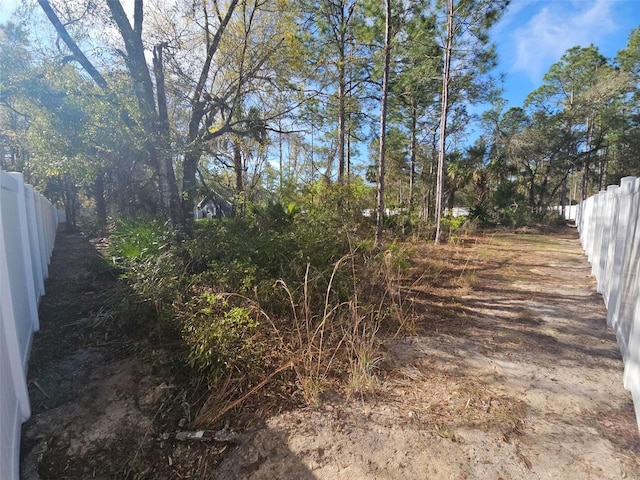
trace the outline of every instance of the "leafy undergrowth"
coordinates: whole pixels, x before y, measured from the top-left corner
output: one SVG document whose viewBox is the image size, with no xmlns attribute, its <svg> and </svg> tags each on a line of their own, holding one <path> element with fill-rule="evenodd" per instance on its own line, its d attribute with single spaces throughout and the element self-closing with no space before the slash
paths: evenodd
<svg viewBox="0 0 640 480">
<path fill-rule="evenodd" d="M 191 405 L 188 423 L 195 428 L 218 428 L 224 424 L 247 425 L 278 411 L 298 405 L 315 405 L 337 394 L 344 397 L 373 395 L 383 374 L 384 340 L 401 335 L 462 331 L 467 325 L 466 313 L 457 298 L 473 289 L 478 261 L 474 226 L 454 221 L 446 230 L 448 245 L 436 247 L 419 239 L 388 243 L 380 251 L 374 247 L 356 190 L 339 188 L 302 200 L 300 204 L 252 206 L 242 216 L 197 222 L 195 236 L 178 251 L 162 225 L 151 222 L 128 221 L 115 224 L 105 257 L 132 289 L 125 303 L 135 316 L 148 318 L 143 324 L 145 350 L 154 363 L 168 366 L 182 382 Z M 173 422 L 184 421 L 185 413 L 177 407 Z"/>
<path fill-rule="evenodd" d="M 194 238 L 177 250 L 162 226 L 151 222 L 125 221 L 115 225 L 105 257 L 131 289 L 126 304 L 137 318 L 147 318 L 141 323 L 147 352 L 156 364 L 163 362 L 184 380 L 184 388 L 195 412 L 188 420 L 193 427 L 216 428 L 229 421 L 245 425 L 280 409 L 302 404 L 317 405 L 324 395 L 367 395 L 374 390 L 381 359 L 380 335 L 393 335 L 413 328 L 413 312 L 404 292 L 411 248 L 393 243 L 378 251 L 366 236 L 371 230 L 362 217 L 357 191 L 340 189 L 297 205 L 252 206 L 244 214 L 231 218 L 198 221 Z"/>
</svg>

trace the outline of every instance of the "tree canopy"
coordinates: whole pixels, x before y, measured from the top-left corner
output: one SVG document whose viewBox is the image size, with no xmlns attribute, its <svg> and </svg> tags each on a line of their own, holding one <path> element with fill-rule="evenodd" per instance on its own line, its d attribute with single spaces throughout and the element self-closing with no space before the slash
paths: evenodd
<svg viewBox="0 0 640 480">
<path fill-rule="evenodd" d="M 248 202 L 289 201 L 318 181 L 348 186 L 359 177 L 375 182 L 386 172 L 385 208 L 406 214 L 408 221 L 437 221 L 452 206 L 467 204 L 490 222 L 515 209 L 530 217 L 544 214 L 548 205 L 576 201 L 637 169 L 640 87 L 640 28 L 631 32 L 628 44 L 613 61 L 604 57 L 595 46 L 570 48 L 547 72 L 540 87 L 531 93 L 523 106 L 503 111 L 490 30 L 509 2 L 413 0 L 409 2 L 390 1 L 388 8 L 362 0 L 265 1 L 209 0 L 195 4 L 166 0 L 152 3 L 136 0 L 130 13 L 120 0 L 69 3 L 58 0 L 38 0 L 39 9 L 25 10 L 17 23 L 7 23 L 0 33 L 0 101 L 0 160 L 4 169 L 23 170 L 31 182 L 48 188 L 66 207 L 71 219 L 78 205 L 93 205 L 100 225 L 109 218 L 140 213 L 167 219 L 180 239 L 192 236 L 195 205 L 210 194 L 226 197 L 241 213 Z M 469 127 L 478 120 L 485 127 L 481 137 L 469 137 Z M 482 119 L 469 107 L 476 104 L 489 106 Z M 382 104 L 387 111 L 384 130 L 378 129 Z M 377 196 L 372 186 L 369 196 L 371 209 Z M 383 155 L 376 146 L 384 135 Z"/>
</svg>

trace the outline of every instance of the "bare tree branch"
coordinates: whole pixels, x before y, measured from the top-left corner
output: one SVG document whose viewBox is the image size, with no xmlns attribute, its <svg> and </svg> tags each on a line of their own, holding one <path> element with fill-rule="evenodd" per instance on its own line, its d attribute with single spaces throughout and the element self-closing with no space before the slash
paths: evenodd
<svg viewBox="0 0 640 480">
<path fill-rule="evenodd" d="M 49 0 L 38 0 L 39 4 L 47 16 L 59 35 L 77 60 L 100 88 L 107 89 L 108 85 L 105 79 L 88 59 L 80 49 L 75 41 L 71 37 L 66 29 L 51 6 Z"/>
</svg>

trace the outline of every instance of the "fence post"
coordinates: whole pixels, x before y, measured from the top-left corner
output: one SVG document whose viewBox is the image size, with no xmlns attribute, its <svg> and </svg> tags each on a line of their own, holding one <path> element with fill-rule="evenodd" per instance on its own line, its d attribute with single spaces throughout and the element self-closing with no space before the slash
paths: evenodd
<svg viewBox="0 0 640 480">
<path fill-rule="evenodd" d="M 37 300 L 45 293 L 43 271 L 41 263 L 42 259 L 38 237 L 38 231 L 36 215 L 35 198 L 36 193 L 31 185 L 25 185 L 25 193 L 28 218 L 28 222 L 30 249 L 35 292 Z"/>
<path fill-rule="evenodd" d="M 36 209 L 36 214 L 38 229 L 38 241 L 40 248 L 42 274 L 44 279 L 48 278 L 48 264 L 49 262 L 47 253 L 48 249 L 48 242 L 46 228 L 45 212 L 43 208 L 42 196 L 38 195 L 34 198 Z"/>
<path fill-rule="evenodd" d="M 615 245 L 615 240 L 617 231 L 618 217 L 618 212 L 617 208 L 619 187 L 615 185 L 609 185 L 606 190 L 602 234 L 602 241 L 600 251 L 600 255 L 599 272 L 597 280 L 598 284 L 598 292 L 602 294 L 605 305 L 608 306 L 609 296 L 609 288 L 610 280 L 608 276 L 612 251 L 611 244 Z"/>
<path fill-rule="evenodd" d="M 28 310 L 32 326 L 36 332 L 39 328 L 37 301 L 34 285 L 33 276 L 33 268 L 32 263 L 28 220 L 29 216 L 27 212 L 25 187 L 23 180 L 23 174 L 12 172 L 7 174 L 16 180 L 17 196 L 17 220 L 16 227 L 19 231 L 20 248 L 16 250 L 13 255 L 22 255 L 21 262 L 25 271 L 25 276 L 27 280 L 25 287 L 26 291 Z M 24 361 L 25 367 L 28 359 L 28 349 L 26 349 Z"/>
<path fill-rule="evenodd" d="M 607 325 L 617 331 L 618 327 L 618 315 L 620 307 L 620 291 L 623 287 L 624 282 L 623 278 L 626 262 L 629 258 L 628 252 L 631 249 L 629 239 L 633 237 L 635 226 L 633 220 L 636 212 L 632 209 L 634 196 L 634 188 L 636 177 L 629 176 L 621 179 L 617 212 L 618 219 L 616 240 L 611 261 L 609 297 L 607 316 Z"/>
</svg>

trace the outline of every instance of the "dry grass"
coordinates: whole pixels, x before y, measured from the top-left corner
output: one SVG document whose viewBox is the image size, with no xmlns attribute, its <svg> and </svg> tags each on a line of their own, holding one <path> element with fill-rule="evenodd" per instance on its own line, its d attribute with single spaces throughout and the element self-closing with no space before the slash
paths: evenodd
<svg viewBox="0 0 640 480">
<path fill-rule="evenodd" d="M 393 244 L 364 265 L 355 248 L 334 264 L 321 303 L 316 302 L 311 291 L 315 286 L 307 266 L 300 287 L 294 290 L 283 281 L 276 282 L 289 300 L 290 318 L 272 318 L 262 310 L 256 300 L 244 298 L 243 303 L 263 319 L 261 337 L 272 341 L 265 347 L 266 366 L 261 374 L 268 382 L 231 375 L 223 383 L 212 387 L 215 394 L 210 396 L 198 416 L 200 424 L 217 421 L 241 405 L 247 406 L 251 397 L 260 404 L 259 395 L 278 399 L 277 391 L 291 398 L 298 398 L 306 405 L 318 405 L 327 391 L 342 393 L 349 397 L 385 394 L 380 391 L 384 350 L 381 346 L 386 338 L 409 335 L 461 334 L 473 324 L 460 297 L 471 294 L 480 276 L 506 260 L 492 258 L 484 252 L 487 238 L 466 237 L 450 244 L 436 246 L 426 243 Z M 445 416 L 467 422 L 482 422 L 490 411 L 491 421 L 512 430 L 518 424 L 519 406 L 496 395 L 488 395 L 482 385 L 467 384 L 459 397 L 453 391 L 429 404 L 427 410 L 440 420 L 431 422 L 435 425 L 450 425 Z M 343 280 L 345 272 L 352 278 L 348 300 L 339 300 L 334 288 L 339 275 Z M 449 378 L 438 378 L 439 383 L 451 382 Z M 267 412 L 273 407 L 259 406 Z M 432 392 L 439 392 L 437 385 Z"/>
<path fill-rule="evenodd" d="M 299 307 L 292 292 L 284 281 L 277 282 L 286 292 L 289 297 L 294 324 L 294 328 L 289 341 L 284 340 L 288 335 L 272 323 L 274 329 L 279 337 L 283 339 L 282 347 L 287 349 L 296 375 L 299 387 L 307 404 L 312 405 L 317 405 L 321 394 L 328 385 L 328 380 L 331 369 L 347 337 L 342 320 L 344 307 L 349 308 L 349 304 L 339 303 L 335 305 L 331 304 L 333 282 L 340 267 L 347 261 L 349 257 L 344 257 L 335 263 L 326 291 L 321 313 L 314 311 L 309 292 L 309 265 L 306 270 L 303 285 L 302 305 Z M 351 306 L 352 315 L 356 317 L 355 321 L 359 322 L 356 306 Z M 338 334 L 341 329 L 342 335 Z"/>
<path fill-rule="evenodd" d="M 415 331 L 421 334 L 431 335 L 445 332 L 455 335 L 468 327 L 468 319 L 464 305 L 459 299 L 472 293 L 478 281 L 477 271 L 483 267 L 483 261 L 478 258 L 478 239 L 468 238 L 461 244 L 435 245 L 425 243 L 414 245 L 414 253 L 408 275 L 409 279 L 404 291 L 406 299 L 411 301 Z"/>
<path fill-rule="evenodd" d="M 378 382 L 377 375 L 377 371 L 380 366 L 383 359 L 380 349 L 378 334 L 380 326 L 379 317 L 370 321 L 362 321 L 361 317 L 354 318 L 352 333 L 349 339 L 350 360 L 349 377 L 346 388 L 347 394 L 351 396 L 359 394 L 361 396 L 375 392 Z"/>
<path fill-rule="evenodd" d="M 498 430 L 506 441 L 515 435 L 521 434 L 526 427 L 525 421 L 527 410 L 525 402 L 498 392 L 486 383 L 472 376 L 456 373 L 447 373 L 433 370 L 426 365 L 418 366 L 413 365 L 411 371 L 397 372 L 402 376 L 390 380 L 383 394 L 386 401 L 400 405 L 403 411 L 411 411 L 415 418 L 424 424 L 425 428 L 432 429 L 442 436 L 460 427 L 469 427 Z"/>
<path fill-rule="evenodd" d="M 489 236 L 485 237 L 467 237 L 462 241 L 437 246 L 424 243 L 412 246 L 415 252 L 409 274 L 410 279 L 405 289 L 406 297 L 411 298 L 417 329 L 421 335 L 440 335 L 462 336 L 477 321 L 463 298 L 473 295 L 481 280 L 486 287 L 487 282 L 499 281 L 508 275 L 512 260 L 516 255 L 500 237 Z M 418 361 L 411 363 L 409 370 L 391 368 L 389 383 L 381 394 L 385 399 L 402 405 L 402 409 L 412 411 L 418 420 L 441 436 L 455 440 L 453 432 L 460 426 L 499 430 L 505 441 L 523 431 L 527 412 L 525 403 L 496 391 L 479 379 L 457 370 L 454 365 L 449 365 L 444 371 Z M 521 311 L 517 322 L 524 327 L 535 325 L 537 317 L 531 311 Z"/>
<path fill-rule="evenodd" d="M 281 279 L 275 286 L 283 290 L 289 302 L 290 317 L 273 318 L 261 308 L 257 300 L 234 294 L 218 294 L 219 297 L 232 298 L 255 317 L 261 319 L 258 334 L 262 351 L 262 366 L 256 365 L 253 377 L 231 370 L 225 380 L 210 386 L 210 392 L 197 418 L 198 425 L 214 424 L 242 405 L 246 407 L 251 397 L 260 404 L 259 396 L 273 397 L 275 392 L 284 392 L 291 398 L 298 398 L 306 405 L 316 406 L 322 402 L 323 394 L 328 391 L 343 393 L 347 396 L 374 394 L 378 385 L 378 372 L 383 358 L 380 349 L 382 335 L 398 335 L 414 328 L 412 304 L 402 286 L 407 250 L 394 247 L 364 264 L 355 250 L 338 260 L 333 266 L 321 303 L 314 301 L 313 283 L 308 265 L 300 286 L 295 291 Z M 348 298 L 344 301 L 345 273 L 352 279 Z M 337 292 L 338 277 L 341 278 L 341 298 Z"/>
</svg>

